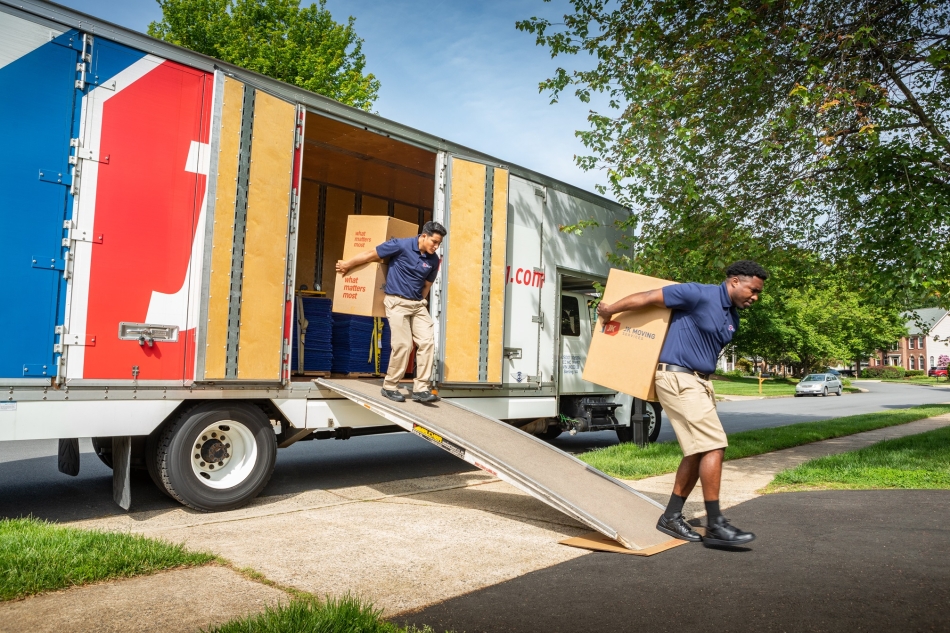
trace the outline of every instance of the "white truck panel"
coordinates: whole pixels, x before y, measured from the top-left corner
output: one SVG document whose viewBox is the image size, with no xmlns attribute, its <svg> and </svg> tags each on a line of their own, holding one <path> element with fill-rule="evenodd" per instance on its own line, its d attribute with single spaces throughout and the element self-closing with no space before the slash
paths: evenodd
<svg viewBox="0 0 950 633">
<path fill-rule="evenodd" d="M 306 428 L 321 429 L 337 428 L 342 426 L 356 428 L 360 427 L 381 426 L 391 424 L 387 420 L 349 400 L 343 399 L 334 399 L 330 400 L 306 400 Z"/>
<path fill-rule="evenodd" d="M 33 401 L 5 402 L 0 409 L 0 440 L 29 440 L 80 437 L 146 435 L 152 432 L 183 400 L 159 400 Z"/>
<path fill-rule="evenodd" d="M 543 273 L 536 273 L 542 266 L 542 230 L 545 187 L 511 175 L 509 183 L 507 264 L 505 286 L 505 324 L 504 347 L 520 350 L 520 358 L 506 357 L 503 370 L 503 383 L 510 388 L 519 386 L 536 387 L 537 383 L 530 382 L 538 373 L 539 356 L 538 352 L 540 325 L 536 319 L 541 313 L 540 299 L 544 278 Z"/>
<path fill-rule="evenodd" d="M 557 400 L 553 397 L 517 397 L 513 398 L 499 397 L 486 397 L 482 398 L 452 398 L 447 400 L 459 404 L 480 414 L 497 419 L 523 419 L 549 417 L 557 416 Z"/>
</svg>

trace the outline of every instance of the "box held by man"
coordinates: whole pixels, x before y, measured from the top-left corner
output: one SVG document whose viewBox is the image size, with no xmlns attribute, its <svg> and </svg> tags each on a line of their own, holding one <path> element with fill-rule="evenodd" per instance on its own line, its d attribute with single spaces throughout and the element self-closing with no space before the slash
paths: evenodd
<svg viewBox="0 0 950 633">
<path fill-rule="evenodd" d="M 671 309 L 656 307 L 642 309 L 615 314 L 607 324 L 598 318 L 582 376 L 584 380 L 648 401 L 657 401 L 654 385 L 656 368 L 671 317 Z M 630 294 L 652 290 L 677 283 L 670 281 L 611 268 L 602 301 L 612 303 Z"/>
<path fill-rule="evenodd" d="M 386 316 L 384 305 L 386 273 L 387 268 L 385 264 L 371 262 L 354 268 L 345 275 L 338 274 L 334 288 L 333 312 L 348 314 L 378 317 Z M 417 225 L 386 216 L 371 216 L 353 215 L 348 217 L 343 255 L 344 260 L 349 259 L 361 253 L 369 250 L 393 238 L 402 238 L 415 236 L 419 233 Z"/>
</svg>

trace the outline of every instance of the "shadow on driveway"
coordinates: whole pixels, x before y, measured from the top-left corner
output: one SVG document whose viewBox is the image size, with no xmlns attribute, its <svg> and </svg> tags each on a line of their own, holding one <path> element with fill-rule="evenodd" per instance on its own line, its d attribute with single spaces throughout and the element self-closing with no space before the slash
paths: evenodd
<svg viewBox="0 0 950 633">
<path fill-rule="evenodd" d="M 758 538 L 748 551 L 736 552 L 708 549 L 691 544 L 648 558 L 598 552 L 396 618 L 401 623 L 427 624 L 438 630 L 476 632 L 676 631 L 947 631 L 950 623 L 950 491 L 888 491 L 837 491 L 767 495 L 733 508 L 726 513 L 738 526 L 757 532 Z"/>
</svg>

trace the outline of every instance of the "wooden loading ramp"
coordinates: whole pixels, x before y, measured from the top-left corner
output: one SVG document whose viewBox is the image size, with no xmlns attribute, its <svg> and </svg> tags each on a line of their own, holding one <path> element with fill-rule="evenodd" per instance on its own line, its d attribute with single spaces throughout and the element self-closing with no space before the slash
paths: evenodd
<svg viewBox="0 0 950 633">
<path fill-rule="evenodd" d="M 381 396 L 379 381 L 317 378 L 314 383 L 343 396 L 407 430 L 414 433 L 467 462 L 494 475 L 632 550 L 646 550 L 669 542 L 670 538 L 656 530 L 655 524 L 664 507 L 637 491 L 539 439 L 501 421 L 485 416 L 459 404 L 445 400 L 432 404 L 412 402 L 398 403 Z"/>
</svg>

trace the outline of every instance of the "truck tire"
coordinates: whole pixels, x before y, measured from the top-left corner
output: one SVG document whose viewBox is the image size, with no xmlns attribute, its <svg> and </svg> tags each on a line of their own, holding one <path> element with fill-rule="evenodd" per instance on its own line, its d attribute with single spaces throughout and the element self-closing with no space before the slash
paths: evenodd
<svg viewBox="0 0 950 633">
<path fill-rule="evenodd" d="M 650 416 L 650 422 L 648 428 L 648 442 L 653 444 L 657 440 L 661 427 L 661 418 L 662 408 L 659 403 L 651 402 L 645 402 L 645 413 Z M 628 443 L 633 441 L 633 434 L 631 426 L 617 428 L 617 435 L 620 443 Z"/>
<path fill-rule="evenodd" d="M 178 418 L 166 426 L 159 439 L 156 454 L 156 467 L 164 487 L 173 498 L 194 509 L 206 512 L 230 510 L 244 505 L 260 493 L 270 479 L 276 460 L 276 437 L 270 421 L 258 407 L 247 403 L 223 402 L 219 403 L 204 403 L 181 413 Z"/>
</svg>

